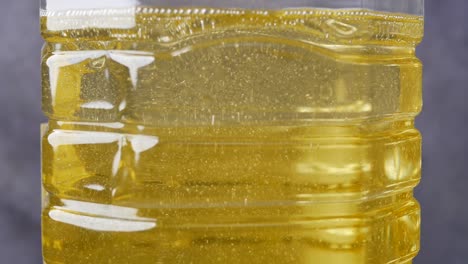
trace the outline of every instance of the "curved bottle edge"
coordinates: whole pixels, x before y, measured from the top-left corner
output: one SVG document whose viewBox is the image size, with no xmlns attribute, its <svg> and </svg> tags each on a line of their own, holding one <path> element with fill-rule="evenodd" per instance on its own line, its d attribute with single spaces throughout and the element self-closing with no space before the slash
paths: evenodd
<svg viewBox="0 0 468 264">
<path fill-rule="evenodd" d="M 420 16 L 424 16 L 424 0 L 301 0 L 279 1 L 258 1 L 238 0 L 234 1 L 228 0 L 221 0 L 217 1 L 207 0 L 190 1 L 186 0 L 173 1 L 163 0 L 84 0 L 80 1 L 70 0 L 41 0 L 41 15 L 45 15 L 49 12 L 60 11 L 67 11 L 89 9 L 126 8 L 145 6 L 182 7 L 204 6 L 218 8 L 235 8 L 258 9 L 274 9 L 297 8 L 315 8 L 338 9 L 344 8 L 349 9 L 366 9 L 385 12 L 411 14 Z"/>
</svg>

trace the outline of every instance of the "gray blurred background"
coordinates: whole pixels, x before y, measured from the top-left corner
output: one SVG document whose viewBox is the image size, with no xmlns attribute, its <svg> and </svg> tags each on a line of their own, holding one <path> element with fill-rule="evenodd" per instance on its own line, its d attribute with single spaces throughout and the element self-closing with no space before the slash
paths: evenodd
<svg viewBox="0 0 468 264">
<path fill-rule="evenodd" d="M 424 92 L 425 108 L 418 120 L 418 126 L 424 135 L 423 180 L 415 193 L 422 206 L 422 250 L 415 264 L 468 264 L 468 172 L 468 139 L 467 135 L 468 107 L 467 99 L 468 77 L 468 0 L 426 0 L 426 37 L 418 52 L 425 65 L 424 76 Z M 31 264 L 41 263 L 40 234 L 40 181 L 39 124 L 45 121 L 40 108 L 40 50 L 42 43 L 39 33 L 38 15 L 39 5 L 38 0 L 7 0 L 0 3 L 0 263 Z"/>
</svg>

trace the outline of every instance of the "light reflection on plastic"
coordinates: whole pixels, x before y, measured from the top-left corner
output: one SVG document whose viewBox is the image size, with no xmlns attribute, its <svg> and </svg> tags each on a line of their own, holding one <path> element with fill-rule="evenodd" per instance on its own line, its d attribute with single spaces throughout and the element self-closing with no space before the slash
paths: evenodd
<svg viewBox="0 0 468 264">
<path fill-rule="evenodd" d="M 139 4 L 139 0 L 98 0 L 100 1 L 92 0 L 47 0 L 46 10 L 51 11 L 62 11 L 80 9 L 88 9 L 111 8 L 126 8 L 135 6 Z"/>
<path fill-rule="evenodd" d="M 96 231 L 121 232 L 135 232 L 149 230 L 156 227 L 158 225 L 154 222 L 142 222 L 118 219 L 100 218 L 83 215 L 74 214 L 64 211 L 54 209 L 49 212 L 49 216 L 54 220 L 60 222 Z"/>
<path fill-rule="evenodd" d="M 135 232 L 148 230 L 157 227 L 156 219 L 137 217 L 138 210 L 134 208 L 102 204 L 98 204 L 78 201 L 66 200 L 62 200 L 63 206 L 57 207 L 50 211 L 49 215 L 53 220 L 88 229 L 98 231 L 121 232 Z"/>
</svg>

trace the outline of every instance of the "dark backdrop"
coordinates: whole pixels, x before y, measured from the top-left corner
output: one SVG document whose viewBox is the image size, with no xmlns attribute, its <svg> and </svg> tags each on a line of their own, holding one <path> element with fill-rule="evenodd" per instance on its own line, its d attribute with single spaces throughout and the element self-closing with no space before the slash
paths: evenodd
<svg viewBox="0 0 468 264">
<path fill-rule="evenodd" d="M 418 52 L 425 65 L 424 76 L 424 92 L 425 108 L 418 120 L 418 126 L 424 135 L 423 180 L 415 193 L 422 205 L 422 250 L 415 264 L 468 264 L 468 176 L 465 171 L 468 167 L 468 148 L 467 125 L 463 124 L 468 120 L 467 92 L 468 86 L 468 0 L 426 0 L 426 37 Z M 41 263 L 40 240 L 40 181 L 39 124 L 45 121 L 40 109 L 40 69 L 39 64 L 42 41 L 39 35 L 38 14 L 38 0 L 5 0 L 0 2 L 0 263 L 37 264 Z"/>
</svg>

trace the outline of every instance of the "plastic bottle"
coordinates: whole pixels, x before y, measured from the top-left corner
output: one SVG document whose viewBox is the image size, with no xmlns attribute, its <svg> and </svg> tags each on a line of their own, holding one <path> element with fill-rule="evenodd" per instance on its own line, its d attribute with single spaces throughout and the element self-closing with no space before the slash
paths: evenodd
<svg viewBox="0 0 468 264">
<path fill-rule="evenodd" d="M 42 58 L 43 80 L 43 110 L 50 120 L 43 130 L 43 242 L 44 262 L 48 264 L 113 263 L 231 263 L 360 264 L 411 263 L 419 249 L 420 208 L 412 193 L 420 178 L 421 158 L 421 136 L 414 126 L 414 119 L 421 109 L 421 65 L 414 51 L 423 34 L 422 0 L 304 1 L 115 1 L 81 1 L 49 0 L 42 5 L 41 24 L 45 44 Z"/>
</svg>

